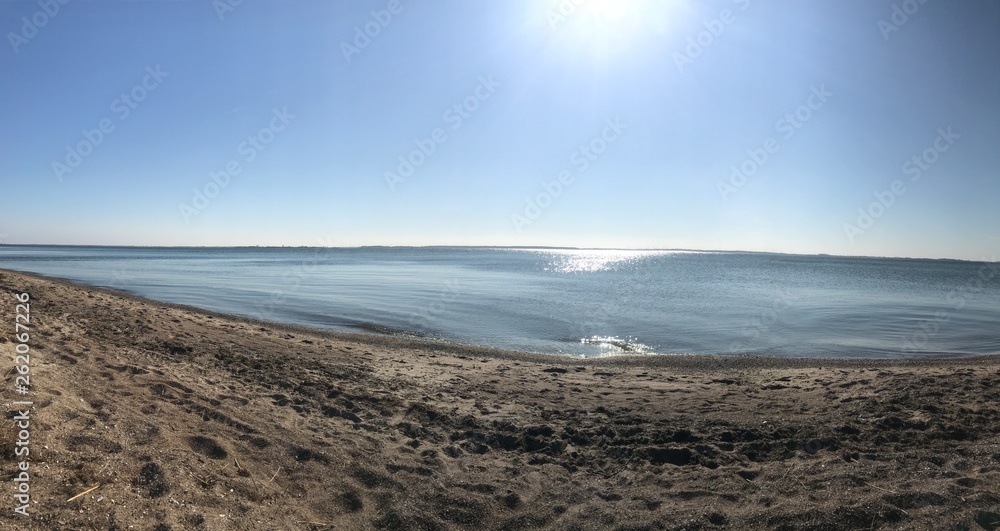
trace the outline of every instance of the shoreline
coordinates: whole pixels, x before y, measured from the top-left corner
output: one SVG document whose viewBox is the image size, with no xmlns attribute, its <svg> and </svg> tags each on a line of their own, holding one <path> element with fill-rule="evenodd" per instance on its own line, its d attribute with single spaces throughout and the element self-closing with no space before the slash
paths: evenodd
<svg viewBox="0 0 1000 531">
<path fill-rule="evenodd" d="M 15 293 L 31 294 L 31 516 L 15 515 L 12 497 L 0 497 L 0 528 L 45 529 L 269 530 L 274 529 L 591 529 L 640 530 L 678 529 L 1000 529 L 1000 356 L 925 360 L 648 356 L 578 359 L 376 335 L 330 332 L 241 318 L 31 274 L 0 270 L 3 371 L 9 375 L 1 393 L 10 413 L 20 397 L 13 388 Z M 9 472 L 16 469 L 14 417 L 10 416 L 0 432 L 0 460 Z"/>
<path fill-rule="evenodd" d="M 334 339 L 390 347 L 405 347 L 455 353 L 464 353 L 509 359 L 570 365 L 581 362 L 666 368 L 691 368 L 708 365 L 716 369 L 728 364 L 760 368 L 889 366 L 899 363 L 912 364 L 928 363 L 954 365 L 963 363 L 1000 362 L 1000 354 L 941 356 L 914 358 L 899 357 L 889 358 L 868 357 L 862 358 L 789 357 L 716 354 L 674 354 L 618 355 L 587 357 L 509 350 L 492 347 L 460 343 L 442 339 L 424 338 L 413 335 L 397 335 L 389 333 L 332 331 L 301 325 L 262 320 L 244 316 L 215 311 L 188 305 L 155 300 L 121 290 L 91 285 L 67 279 L 0 268 L 0 274 L 8 273 L 73 287 L 101 291 L 124 299 L 256 325 L 267 326 L 292 332 L 314 334 Z M 372 323 L 373 327 L 385 327 Z"/>
</svg>

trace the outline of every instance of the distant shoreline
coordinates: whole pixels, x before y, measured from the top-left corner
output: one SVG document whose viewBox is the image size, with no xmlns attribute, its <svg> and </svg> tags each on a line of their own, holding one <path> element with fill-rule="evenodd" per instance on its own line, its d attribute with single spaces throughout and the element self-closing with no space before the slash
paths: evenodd
<svg viewBox="0 0 1000 531">
<path fill-rule="evenodd" d="M 531 250 L 618 251 L 677 252 L 715 254 L 747 254 L 776 256 L 887 260 L 932 261 L 983 263 L 1000 263 L 1000 260 L 989 261 L 968 259 L 947 258 L 853 255 L 842 255 L 823 253 L 803 254 L 768 251 L 702 249 L 630 247 L 588 247 L 554 246 L 456 245 L 380 245 L 346 246 L 207 246 L 118 245 L 84 244 L 20 244 L 0 243 L 0 247 L 27 247 L 137 249 L 245 250 L 249 249 L 262 250 L 291 250 L 300 249 L 307 250 L 320 249 L 343 250 L 384 249 L 466 249 L 482 250 L 486 249 Z"/>
</svg>

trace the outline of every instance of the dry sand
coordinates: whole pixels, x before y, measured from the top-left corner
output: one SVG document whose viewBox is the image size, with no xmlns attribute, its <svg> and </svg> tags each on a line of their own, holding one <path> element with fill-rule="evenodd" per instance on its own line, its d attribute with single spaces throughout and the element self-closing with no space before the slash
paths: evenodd
<svg viewBox="0 0 1000 531">
<path fill-rule="evenodd" d="M 1000 528 L 1000 370 L 997 357 L 932 361 L 854 361 L 687 357 L 624 358 L 587 361 L 370 335 L 335 334 L 240 319 L 29 275 L 0 271 L 0 351 L 6 367 L 2 395 L 11 412 L 13 400 L 31 399 L 31 517 L 14 515 L 14 411 L 0 432 L 4 479 L 0 529 L 89 530 L 525 529 L 694 530 L 731 529 L 844 530 L 897 529 L 992 530 Z M 13 392 L 15 293 L 31 294 L 32 391 L 26 398 Z M 96 485 L 100 487 L 70 503 L 67 499 Z"/>
</svg>

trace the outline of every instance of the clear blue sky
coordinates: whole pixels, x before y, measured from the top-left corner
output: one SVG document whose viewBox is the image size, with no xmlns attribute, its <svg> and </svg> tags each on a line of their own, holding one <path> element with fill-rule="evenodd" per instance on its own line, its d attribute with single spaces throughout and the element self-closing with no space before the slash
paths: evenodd
<svg viewBox="0 0 1000 531">
<path fill-rule="evenodd" d="M 4 243 L 167 245 L 530 245 L 685 248 L 978 259 L 1000 256 L 1000 4 L 994 1 L 832 0 L 801 2 L 658 0 L 574 0 L 561 3 L 547 0 L 443 1 L 248 1 L 229 9 L 220 1 L 71 1 L 47 15 L 39 1 L 0 2 L 2 97 L 0 101 L 0 166 L 3 182 L 0 237 Z M 194 191 L 217 192 L 210 175 L 230 165 L 240 170 L 208 203 L 196 200 Z M 731 179 L 733 166 L 752 167 L 754 155 L 763 162 L 751 177 Z M 397 180 L 401 156 L 418 162 L 410 176 Z M 83 132 L 107 128 L 99 144 Z M 431 155 L 412 153 L 421 139 Z M 884 204 L 871 208 L 881 190 Z"/>
</svg>

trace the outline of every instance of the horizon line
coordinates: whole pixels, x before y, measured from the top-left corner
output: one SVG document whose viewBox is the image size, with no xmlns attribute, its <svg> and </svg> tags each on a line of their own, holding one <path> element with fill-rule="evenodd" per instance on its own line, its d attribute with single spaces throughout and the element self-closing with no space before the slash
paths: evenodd
<svg viewBox="0 0 1000 531">
<path fill-rule="evenodd" d="M 510 249 L 519 250 L 540 249 L 594 251 L 667 251 L 701 253 L 756 254 L 841 258 L 891 259 L 906 260 L 945 261 L 980 263 L 997 263 L 997 261 L 950 258 L 856 255 L 841 255 L 826 253 L 796 253 L 772 251 L 672 248 L 640 247 L 591 247 L 536 245 L 528 246 L 498 245 L 383 245 L 379 244 L 355 246 L 282 245 L 130 245 L 108 244 L 20 244 L 0 242 L 0 247 L 47 247 L 149 249 L 344 249 L 399 248 L 419 249 L 440 248 L 490 249 Z"/>
</svg>

